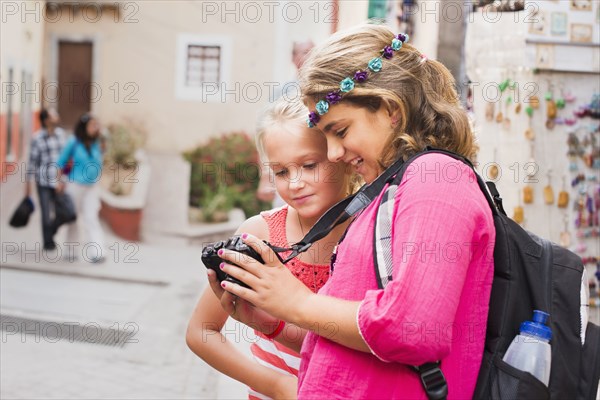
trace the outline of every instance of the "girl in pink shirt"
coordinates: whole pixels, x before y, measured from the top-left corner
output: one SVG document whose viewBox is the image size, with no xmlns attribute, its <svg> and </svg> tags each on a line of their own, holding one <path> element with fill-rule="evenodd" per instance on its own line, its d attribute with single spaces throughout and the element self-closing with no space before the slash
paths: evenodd
<svg viewBox="0 0 600 400">
<path fill-rule="evenodd" d="M 311 399 L 355 398 L 390 399 L 427 399 L 418 374 L 410 367 L 438 361 L 448 383 L 448 399 L 472 398 L 483 353 L 489 300 L 493 273 L 493 248 L 495 233 L 491 211 L 470 167 L 448 156 L 432 153 L 417 158 L 403 177 L 393 200 L 391 218 L 393 278 L 383 290 L 378 288 L 374 267 L 373 230 L 380 198 L 376 199 L 353 220 L 338 248 L 330 279 L 316 295 L 309 291 L 252 235 L 243 235 L 245 242 L 256 249 L 267 262 L 263 264 L 230 251 L 222 251 L 221 257 L 240 266 L 224 263 L 223 270 L 248 284 L 250 289 L 226 281 L 220 286 L 212 282 L 213 289 L 225 304 L 237 296 L 304 332 L 297 397 Z M 384 26 L 366 25 L 333 36 L 328 42 L 315 49 L 303 68 L 301 84 L 303 96 L 310 110 L 308 125 L 325 134 L 329 161 L 344 161 L 370 184 L 398 158 L 406 159 L 429 146 L 449 150 L 473 161 L 477 147 L 465 112 L 460 105 L 451 74 L 441 63 L 428 59 L 408 43 L 408 35 L 396 35 Z"/>
</svg>

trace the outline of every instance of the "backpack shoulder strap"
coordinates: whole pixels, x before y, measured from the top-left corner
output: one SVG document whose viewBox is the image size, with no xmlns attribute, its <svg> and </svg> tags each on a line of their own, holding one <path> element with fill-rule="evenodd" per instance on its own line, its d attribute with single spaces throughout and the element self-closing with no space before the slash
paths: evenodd
<svg viewBox="0 0 600 400">
<path fill-rule="evenodd" d="M 478 185 L 483 193 L 494 215 L 497 214 L 499 209 L 505 214 L 502 205 L 502 200 L 493 183 L 488 182 L 492 187 L 486 186 L 482 179 L 474 169 L 470 161 L 459 155 L 445 150 L 428 147 L 423 151 L 418 153 L 409 158 L 402 166 L 389 185 L 381 199 L 377 212 L 374 231 L 373 254 L 377 282 L 380 289 L 383 289 L 392 279 L 393 264 L 392 263 L 392 220 L 395 194 L 402 180 L 404 174 L 412 162 L 423 155 L 431 153 L 436 153 L 443 154 L 462 162 L 469 166 L 473 171 L 477 179 Z"/>
</svg>

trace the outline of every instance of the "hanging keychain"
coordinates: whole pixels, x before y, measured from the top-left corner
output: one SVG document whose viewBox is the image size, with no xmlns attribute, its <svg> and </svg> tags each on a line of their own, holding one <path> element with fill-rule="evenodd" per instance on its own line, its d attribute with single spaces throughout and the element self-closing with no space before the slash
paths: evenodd
<svg viewBox="0 0 600 400">
<path fill-rule="evenodd" d="M 523 203 L 526 204 L 532 204 L 534 201 L 534 196 L 533 187 L 530 185 L 525 185 L 523 189 Z"/>
<path fill-rule="evenodd" d="M 569 89 L 563 92 L 561 88 L 561 90 L 562 96 L 566 103 L 571 103 L 575 102 L 576 98 Z M 565 118 L 565 124 L 569 126 L 574 126 L 577 122 L 577 118 L 571 117 L 569 118 Z"/>
<path fill-rule="evenodd" d="M 551 185 L 551 177 L 552 171 L 553 170 L 549 169 L 547 174 L 548 182 L 547 186 L 544 187 L 544 200 L 547 205 L 550 205 L 554 203 L 554 191 Z"/>
<path fill-rule="evenodd" d="M 600 185 L 597 185 L 594 196 L 594 200 L 595 208 L 593 216 L 593 221 L 592 225 L 596 227 L 600 226 L 600 219 L 599 215 L 600 211 Z"/>
<path fill-rule="evenodd" d="M 569 199 L 569 194 L 566 189 L 566 176 L 563 175 L 562 180 L 562 190 L 559 192 L 557 204 L 559 208 L 566 208 L 568 207 Z"/>
<path fill-rule="evenodd" d="M 534 191 L 533 187 L 527 183 L 523 189 L 523 204 L 532 204 L 534 201 Z M 530 144 L 530 156 L 528 164 L 535 164 L 533 144 L 535 142 L 531 141 Z M 535 173 L 536 167 L 533 168 L 533 173 L 529 173 L 530 169 L 526 167 L 526 173 L 527 179 L 525 179 L 525 182 L 530 182 L 533 177 Z"/>
<path fill-rule="evenodd" d="M 505 82 L 506 86 L 505 90 L 509 89 L 509 93 L 505 105 L 505 114 L 504 119 L 502 123 L 503 125 L 503 129 L 509 131 L 511 126 L 511 121 L 509 117 L 509 112 L 512 107 L 513 101 L 513 97 L 511 93 L 515 90 L 516 86 L 516 82 L 508 77 Z"/>
<path fill-rule="evenodd" d="M 519 189 L 518 197 L 519 201 L 519 205 L 514 208 L 513 215 L 513 220 L 521 225 L 524 221 L 524 210 L 522 206 L 521 205 L 521 194 Z"/>
<path fill-rule="evenodd" d="M 564 87 L 562 83 L 559 84 L 560 92 L 560 96 L 556 101 L 556 105 L 557 109 L 561 110 L 565 108 L 567 100 L 566 102 L 566 100 L 564 91 Z"/>
<path fill-rule="evenodd" d="M 564 229 L 560 234 L 559 244 L 564 247 L 567 248 L 571 245 L 571 235 L 569 231 L 568 230 L 568 216 L 565 214 L 563 218 L 564 225 Z"/>
<path fill-rule="evenodd" d="M 522 104 L 519 102 L 520 103 L 516 103 L 514 111 L 516 115 L 520 114 L 522 108 Z M 515 92 L 517 89 L 517 82 L 515 81 L 513 81 L 512 87 L 511 87 Z M 516 97 L 517 101 L 519 99 L 518 96 Z"/>
<path fill-rule="evenodd" d="M 492 102 L 487 101 L 485 112 L 485 117 L 487 121 L 492 122 L 494 119 L 495 108 L 495 104 Z"/>
<path fill-rule="evenodd" d="M 530 106 L 534 109 L 538 109 L 540 105 L 540 101 L 538 96 L 536 95 L 532 95 L 529 99 Z"/>
<path fill-rule="evenodd" d="M 577 214 L 575 222 L 576 232 L 576 236 L 578 239 L 578 243 L 575 248 L 576 253 L 583 254 L 587 249 L 587 245 L 584 240 L 585 240 L 585 229 L 588 221 L 585 217 L 587 190 L 587 186 L 584 180 L 582 184 L 580 181 L 578 190 L 579 194 L 579 198 L 575 205 L 575 209 Z"/>
<path fill-rule="evenodd" d="M 499 174 L 499 170 L 497 160 L 497 148 L 494 148 L 494 153 L 493 162 L 491 166 L 489 167 L 488 172 L 488 178 L 491 180 L 496 180 Z"/>
<path fill-rule="evenodd" d="M 500 110 L 496 116 L 496 122 L 499 123 L 503 123 L 504 119 L 504 114 L 502 111 L 502 106 L 503 102 L 502 101 L 504 92 L 508 87 L 510 83 L 509 79 L 504 79 L 498 86 L 500 93 Z"/>
<path fill-rule="evenodd" d="M 535 139 L 535 132 L 533 131 L 532 124 L 532 119 L 534 111 L 534 108 L 531 106 L 527 106 L 525 111 L 528 116 L 528 127 L 525 132 L 524 134 L 526 138 L 527 139 L 531 141 Z"/>
<path fill-rule="evenodd" d="M 511 121 L 509 117 L 509 111 L 512 105 L 513 101 L 513 97 L 509 94 L 506 101 L 506 106 L 505 108 L 506 114 L 503 121 L 503 129 L 509 132 L 511 124 Z"/>
<path fill-rule="evenodd" d="M 547 116 L 546 125 L 546 129 L 552 130 L 555 126 L 555 119 L 557 115 L 557 108 L 556 104 L 554 100 L 553 91 L 553 87 L 549 80 L 547 85 L 549 86 L 548 90 L 545 95 Z"/>
<path fill-rule="evenodd" d="M 588 194 L 586 196 L 586 209 L 588 213 L 587 223 L 587 227 L 593 227 L 594 225 L 594 218 L 595 214 L 594 209 L 594 201 L 592 197 Z"/>
</svg>

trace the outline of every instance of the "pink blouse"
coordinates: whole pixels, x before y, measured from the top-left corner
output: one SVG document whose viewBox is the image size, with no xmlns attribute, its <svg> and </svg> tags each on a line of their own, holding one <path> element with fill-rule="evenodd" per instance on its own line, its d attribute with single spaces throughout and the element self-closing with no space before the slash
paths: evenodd
<svg viewBox="0 0 600 400">
<path fill-rule="evenodd" d="M 377 288 L 373 260 L 373 229 L 379 197 L 356 218 L 340 246 L 331 277 L 318 293 L 352 301 L 361 301 L 357 317 L 358 328 L 372 353 L 356 351 L 311 333 L 306 336 L 301 352 L 302 358 L 299 374 L 299 399 L 347 398 L 366 399 L 426 399 L 418 375 L 407 366 L 440 360 L 449 388 L 448 399 L 467 399 L 472 397 L 483 353 L 489 300 L 493 273 L 493 256 L 495 233 L 491 211 L 469 167 L 447 156 L 430 154 L 421 157 L 409 167 L 396 193 L 393 217 L 393 279 L 383 291 Z"/>
</svg>

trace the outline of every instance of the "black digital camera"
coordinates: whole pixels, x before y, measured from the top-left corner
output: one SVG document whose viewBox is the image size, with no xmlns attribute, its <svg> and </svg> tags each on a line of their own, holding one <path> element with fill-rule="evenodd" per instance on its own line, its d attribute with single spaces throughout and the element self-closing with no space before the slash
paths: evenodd
<svg viewBox="0 0 600 400">
<path fill-rule="evenodd" d="M 216 272 L 218 281 L 220 282 L 224 280 L 226 281 L 235 283 L 247 288 L 250 286 L 239 280 L 228 275 L 220 269 L 220 263 L 225 261 L 218 256 L 218 250 L 223 249 L 232 250 L 249 256 L 262 263 L 264 262 L 260 255 L 253 249 L 244 243 L 239 235 L 236 235 L 224 241 L 220 241 L 206 245 L 203 249 L 201 258 L 206 268 L 211 269 Z M 263 242 L 269 247 L 274 250 L 280 260 L 281 258 L 276 249 L 267 242 Z"/>
</svg>

